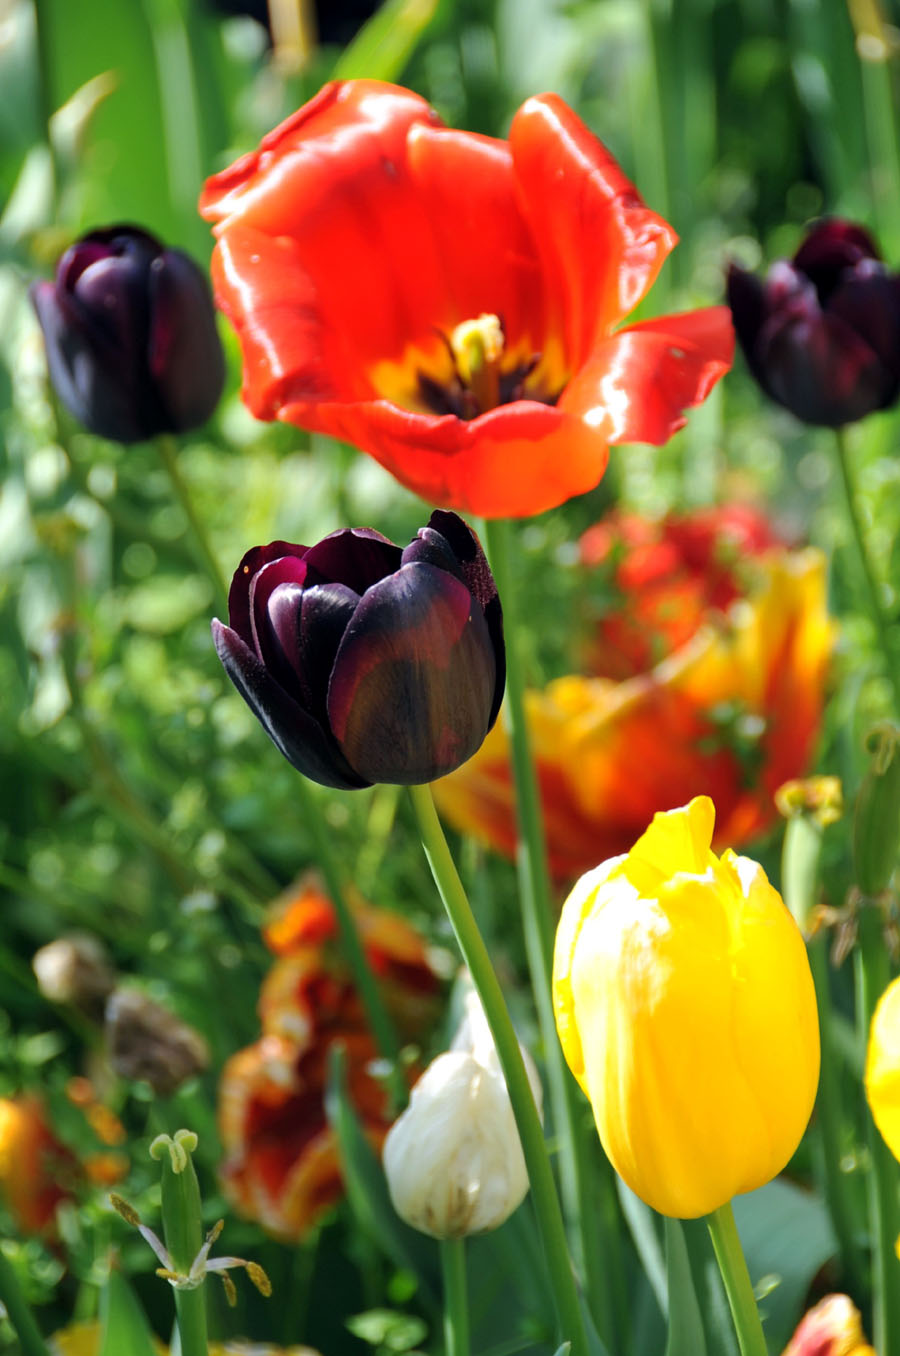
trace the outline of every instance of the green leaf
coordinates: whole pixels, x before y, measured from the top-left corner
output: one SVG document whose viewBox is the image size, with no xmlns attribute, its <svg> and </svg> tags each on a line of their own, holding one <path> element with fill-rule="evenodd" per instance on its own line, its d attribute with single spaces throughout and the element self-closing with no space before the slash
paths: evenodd
<svg viewBox="0 0 900 1356">
<path fill-rule="evenodd" d="M 682 1225 L 677 1219 L 666 1218 L 665 1223 L 667 1287 L 668 1295 L 668 1331 L 665 1356 L 706 1356 L 706 1343 L 701 1313 L 696 1294 Z"/>
<path fill-rule="evenodd" d="M 342 80 L 363 77 L 392 81 L 399 78 L 438 8 L 437 0 L 387 0 L 363 27 L 337 60 L 333 70 L 333 78 Z"/>
<path fill-rule="evenodd" d="M 342 1046 L 334 1044 L 329 1053 L 329 1079 L 325 1099 L 326 1116 L 337 1137 L 345 1186 L 351 1207 L 359 1223 L 395 1264 L 415 1274 L 419 1280 L 424 1301 L 437 1309 L 439 1266 L 435 1241 L 413 1229 L 398 1217 L 391 1202 L 383 1169 L 363 1131 L 349 1099 L 346 1082 L 346 1055 Z"/>
<path fill-rule="evenodd" d="M 101 1295 L 100 1311 L 101 1323 L 101 1336 L 98 1356 L 120 1356 L 126 1352 L 131 1356 L 156 1356 L 149 1327 L 143 1312 L 124 1276 L 112 1267 Z"/>
</svg>

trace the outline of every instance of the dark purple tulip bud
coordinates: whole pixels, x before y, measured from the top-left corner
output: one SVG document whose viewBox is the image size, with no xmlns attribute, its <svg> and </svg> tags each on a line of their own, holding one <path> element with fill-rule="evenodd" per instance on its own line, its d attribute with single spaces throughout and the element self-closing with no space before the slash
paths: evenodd
<svg viewBox="0 0 900 1356">
<path fill-rule="evenodd" d="M 347 789 L 376 783 L 423 784 L 451 772 L 476 752 L 497 717 L 505 682 L 505 657 L 500 600 L 486 559 L 474 532 L 453 512 L 437 511 L 404 551 L 371 528 L 341 529 L 310 548 L 278 541 L 248 551 L 234 575 L 229 597 L 229 627 L 212 622 L 215 644 L 226 671 L 281 752 L 304 775 L 324 785 Z"/>
<path fill-rule="evenodd" d="M 35 283 L 30 292 L 44 336 L 50 378 L 63 404 L 89 431 L 123 443 L 141 441 L 163 433 L 182 433 L 207 421 L 221 396 L 225 370 L 209 284 L 199 267 L 183 252 L 165 247 L 151 235 L 134 226 L 119 225 L 91 232 L 72 245 L 59 261 L 54 282 Z"/>
<path fill-rule="evenodd" d="M 894 404 L 900 394 L 900 277 L 887 271 L 868 232 L 852 223 L 833 218 L 813 227 L 792 260 L 773 263 L 764 281 L 732 264 L 728 276 L 728 298 L 738 338 L 751 371 L 764 391 L 806 423 L 837 427 Z"/>
</svg>

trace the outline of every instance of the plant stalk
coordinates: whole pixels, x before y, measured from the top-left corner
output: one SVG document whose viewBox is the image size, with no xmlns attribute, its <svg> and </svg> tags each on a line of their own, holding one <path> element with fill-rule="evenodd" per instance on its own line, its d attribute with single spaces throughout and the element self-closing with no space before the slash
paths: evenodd
<svg viewBox="0 0 900 1356">
<path fill-rule="evenodd" d="M 558 1198 L 543 1131 L 518 1042 L 499 983 L 447 845 L 428 786 L 412 786 L 410 792 L 428 862 L 476 990 L 479 994 L 496 1046 L 518 1128 L 555 1301 L 562 1340 L 572 1343 L 572 1356 L 587 1356 L 587 1341 Z"/>
<path fill-rule="evenodd" d="M 737 1230 L 731 1205 L 727 1203 L 708 1216 L 707 1223 L 717 1261 L 723 1280 L 737 1335 L 741 1356 L 768 1356 L 768 1350 L 749 1274 Z"/>
<path fill-rule="evenodd" d="M 449 1238 L 440 1240 L 440 1251 L 443 1282 L 444 1308 L 443 1328 L 445 1356 L 469 1356 L 469 1330 L 467 1288 L 465 1242 L 463 1238 Z"/>
</svg>

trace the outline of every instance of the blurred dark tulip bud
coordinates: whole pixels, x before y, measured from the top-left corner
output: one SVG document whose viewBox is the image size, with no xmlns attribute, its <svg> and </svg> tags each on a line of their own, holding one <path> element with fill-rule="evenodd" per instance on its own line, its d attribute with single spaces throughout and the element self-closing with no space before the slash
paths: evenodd
<svg viewBox="0 0 900 1356">
<path fill-rule="evenodd" d="M 771 266 L 764 280 L 731 264 L 726 287 L 735 329 L 749 367 L 763 391 L 806 423 L 838 427 L 894 404 L 900 393 L 900 276 L 887 272 L 869 235 L 861 226 L 834 218 L 814 226 L 791 261 L 779 260 Z"/>
<path fill-rule="evenodd" d="M 215 646 L 228 674 L 281 752 L 301 773 L 324 785 L 348 789 L 376 783 L 423 784 L 450 772 L 472 756 L 495 721 L 504 690 L 505 666 L 501 608 L 494 581 L 477 537 L 455 513 L 438 510 L 404 551 L 372 529 L 340 529 L 310 548 L 278 541 L 249 550 L 235 573 L 229 596 L 230 628 L 213 621 Z"/>
<path fill-rule="evenodd" d="M 120 988 L 113 992 L 106 1006 L 105 1031 L 109 1062 L 115 1073 L 126 1079 L 147 1081 L 158 1096 L 170 1096 L 189 1078 L 203 1071 L 209 1064 L 209 1048 L 203 1036 L 138 989 Z"/>
<path fill-rule="evenodd" d="M 91 232 L 72 245 L 60 259 L 54 281 L 34 283 L 30 293 L 44 336 L 50 378 L 61 401 L 89 431 L 125 444 L 167 433 L 181 433 L 203 424 L 214 410 L 222 392 L 225 370 L 209 284 L 199 267 L 183 252 L 166 248 L 151 235 L 135 226 L 119 225 Z"/>
<path fill-rule="evenodd" d="M 89 934 L 78 933 L 59 938 L 39 949 L 32 958 L 32 965 L 41 993 L 51 1002 L 76 1006 L 96 1017 L 102 1016 L 104 1005 L 115 984 L 115 975 L 104 947 L 98 939 Z"/>
</svg>

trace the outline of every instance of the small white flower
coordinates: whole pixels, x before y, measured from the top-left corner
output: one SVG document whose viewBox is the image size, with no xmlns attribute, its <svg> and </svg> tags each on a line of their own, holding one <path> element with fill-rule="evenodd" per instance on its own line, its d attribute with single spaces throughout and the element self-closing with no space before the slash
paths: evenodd
<svg viewBox="0 0 900 1356">
<path fill-rule="evenodd" d="M 478 995 L 470 990 L 465 999 L 465 1017 L 448 1050 L 433 1061 L 412 1090 L 410 1104 L 389 1131 L 382 1155 L 391 1197 L 397 1213 L 416 1229 L 438 1238 L 453 1238 L 498 1228 L 523 1200 L 528 1188 L 528 1177 L 515 1120 L 493 1039 Z M 539 1113 L 542 1107 L 542 1092 L 538 1073 L 528 1053 L 521 1050 Z"/>
</svg>

